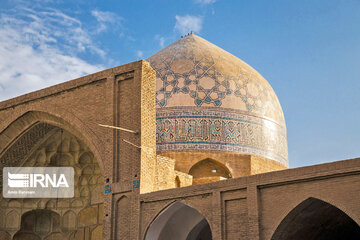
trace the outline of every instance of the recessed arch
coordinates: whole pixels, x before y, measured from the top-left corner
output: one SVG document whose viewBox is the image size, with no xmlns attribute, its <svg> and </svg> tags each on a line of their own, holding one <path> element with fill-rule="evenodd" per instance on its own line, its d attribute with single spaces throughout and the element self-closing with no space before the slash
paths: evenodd
<svg viewBox="0 0 360 240">
<path fill-rule="evenodd" d="M 38 209 L 36 210 L 28 211 L 21 216 L 21 227 L 19 231 L 14 235 L 14 240 L 21 239 L 41 239 L 47 236 L 52 234 L 54 232 L 60 232 L 60 215 L 53 211 L 45 209 Z"/>
<path fill-rule="evenodd" d="M 360 228 L 358 224 L 344 212 L 335 206 L 319 199 L 310 197 L 302 202 L 293 209 L 288 214 L 281 222 L 275 231 L 271 239 L 274 240 L 340 240 L 344 239 L 351 240 L 355 240 L 360 239 Z"/>
<path fill-rule="evenodd" d="M 193 184 L 197 184 L 216 181 L 220 181 L 219 180 L 231 178 L 231 173 L 229 169 L 223 164 L 215 160 L 210 158 L 206 158 L 198 162 L 191 167 L 189 171 L 189 174 L 193 176 Z"/>
<path fill-rule="evenodd" d="M 114 237 L 115 239 L 124 240 L 130 239 L 130 224 L 129 219 L 123 216 L 129 216 L 130 214 L 131 203 L 129 197 L 125 195 L 122 195 L 116 202 L 115 211 L 115 215 L 116 223 Z M 119 227 L 121 226 L 122 228 Z"/>
<path fill-rule="evenodd" d="M 70 234 L 81 235 L 88 226 L 97 227 L 97 231 L 92 234 L 98 236 L 102 228 L 103 203 L 104 199 L 103 191 L 98 191 L 103 188 L 103 177 L 99 164 L 100 163 L 91 149 L 83 140 L 78 137 L 78 132 L 65 130 L 60 126 L 64 126 L 67 130 L 73 127 L 60 124 L 52 125 L 53 121 L 47 121 L 42 118 L 36 113 L 31 113 L 19 119 L 12 124 L 0 134 L 0 141 L 5 140 L 12 143 L 7 146 L 0 158 L 1 163 L 5 159 L 5 166 L 14 166 L 33 167 L 66 166 L 74 168 L 74 199 L 68 199 L 61 198 L 53 199 L 45 199 L 8 200 L 0 197 L 0 204 L 15 213 L 7 217 L 9 224 L 5 225 L 5 230 L 12 233 L 20 229 L 20 222 L 24 222 L 22 218 L 27 217 L 30 211 L 34 221 L 25 220 L 28 222 L 35 222 L 35 226 L 29 228 L 21 226 L 21 231 L 17 234 L 15 239 L 69 239 Z M 48 210 L 60 215 L 60 221 L 58 217 L 52 218 L 52 214 L 46 214 Z M 8 131 L 15 133 L 12 138 L 6 138 Z M 40 215 L 33 211 L 34 209 L 43 210 Z M 15 155 L 20 161 L 7 161 L 13 159 Z M 52 222 L 56 225 L 47 226 L 48 222 Z M 26 151 L 20 150 L 26 146 Z M 44 226 L 44 228 L 39 229 L 39 226 Z M 80 165 L 79 161 L 80 157 L 82 160 Z M 23 217 L 20 216 L 22 211 Z"/>
<path fill-rule="evenodd" d="M 0 157 L 4 155 L 9 148 L 19 140 L 19 138 L 28 132 L 33 128 L 41 124 L 45 124 L 49 126 L 57 127 L 66 131 L 70 132 L 84 142 L 91 150 L 91 151 L 95 156 L 98 161 L 99 166 L 101 170 L 102 174 L 104 174 L 104 169 L 102 156 L 98 148 L 99 144 L 94 143 L 98 141 L 97 136 L 79 119 L 74 116 L 68 112 L 57 107 L 57 113 L 52 113 L 45 111 L 28 111 L 18 115 L 16 117 L 12 116 L 12 121 L 8 123 L 8 121 L 5 126 L 0 126 Z"/>
<path fill-rule="evenodd" d="M 212 235 L 209 223 L 207 221 L 202 214 L 195 209 L 183 203 L 176 201 L 168 206 L 160 212 L 157 216 L 152 222 L 146 232 L 144 240 L 165 240 L 169 239 L 176 240 L 212 240 Z"/>
</svg>

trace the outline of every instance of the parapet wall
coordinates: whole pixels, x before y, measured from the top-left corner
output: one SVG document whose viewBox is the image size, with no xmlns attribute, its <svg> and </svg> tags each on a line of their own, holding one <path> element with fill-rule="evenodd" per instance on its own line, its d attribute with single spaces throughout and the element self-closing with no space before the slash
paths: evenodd
<svg viewBox="0 0 360 240">
<path fill-rule="evenodd" d="M 178 189 L 172 189 L 140 195 L 139 203 L 141 211 L 140 234 L 139 239 L 144 239 L 148 228 L 157 215 L 173 203 L 178 201 L 192 207 L 202 214 L 210 224 L 213 240 L 228 239 L 249 239 L 270 240 L 283 219 L 296 207 L 307 200 L 314 199 L 324 202 L 341 210 L 360 225 L 360 159 L 352 159 L 343 161 L 261 174 L 204 184 L 195 185 Z"/>
</svg>

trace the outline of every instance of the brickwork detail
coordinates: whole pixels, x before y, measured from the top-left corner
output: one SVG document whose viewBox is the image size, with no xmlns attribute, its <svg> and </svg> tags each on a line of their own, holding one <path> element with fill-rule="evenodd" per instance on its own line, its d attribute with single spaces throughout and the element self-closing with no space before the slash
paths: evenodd
<svg viewBox="0 0 360 240">
<path fill-rule="evenodd" d="M 192 183 L 193 178 L 192 176 L 186 173 L 180 172 L 175 170 L 175 160 L 164 156 L 158 155 L 157 156 L 156 168 L 155 175 L 155 187 L 154 191 L 164 190 L 166 189 L 175 188 L 176 186 L 176 178 L 178 178 L 180 187 L 188 186 L 192 185 L 193 181 Z"/>
<path fill-rule="evenodd" d="M 130 201 L 128 197 L 124 196 L 117 200 L 115 207 L 116 217 L 116 229 L 115 238 L 113 239 L 120 240 L 126 240 L 130 239 L 130 224 L 129 219 L 124 216 L 129 216 L 131 212 L 130 211 Z"/>
<path fill-rule="evenodd" d="M 231 199 L 233 200 L 228 200 L 224 201 L 225 209 L 225 232 L 226 240 L 237 239 L 246 239 L 247 237 L 248 224 L 247 219 L 248 214 L 247 211 L 247 204 L 246 199 Z"/>
<path fill-rule="evenodd" d="M 157 188 L 157 184 L 155 179 L 156 163 L 156 141 L 155 137 L 156 127 L 154 119 L 155 119 L 155 73 L 154 71 L 147 62 L 144 62 L 141 74 L 142 74 L 141 89 L 141 100 L 140 98 L 141 106 L 141 164 L 141 190 L 140 188 L 141 193 L 144 193 L 153 191 Z"/>
<path fill-rule="evenodd" d="M 175 175 L 176 175 L 175 179 L 178 178 L 179 180 L 179 187 L 191 186 L 193 183 L 193 176 L 189 175 L 189 174 L 178 171 L 175 170 Z"/>
</svg>

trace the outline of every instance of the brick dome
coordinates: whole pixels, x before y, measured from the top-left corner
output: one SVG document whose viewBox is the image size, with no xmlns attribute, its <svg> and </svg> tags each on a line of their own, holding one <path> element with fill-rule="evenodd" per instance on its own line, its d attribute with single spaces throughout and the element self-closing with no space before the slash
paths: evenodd
<svg viewBox="0 0 360 240">
<path fill-rule="evenodd" d="M 229 152 L 237 154 L 258 156 L 273 160 L 284 166 L 288 166 L 288 158 L 285 122 L 283 112 L 278 99 L 270 84 L 254 69 L 238 58 L 209 42 L 193 34 L 188 34 L 147 59 L 155 70 L 157 74 L 156 85 L 157 128 L 157 149 L 158 153 L 189 151 L 204 151 Z"/>
</svg>

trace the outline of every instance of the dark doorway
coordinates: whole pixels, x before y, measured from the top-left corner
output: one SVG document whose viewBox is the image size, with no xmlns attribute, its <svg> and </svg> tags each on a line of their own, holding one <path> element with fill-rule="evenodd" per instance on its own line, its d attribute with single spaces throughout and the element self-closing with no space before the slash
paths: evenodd
<svg viewBox="0 0 360 240">
<path fill-rule="evenodd" d="M 360 226 L 346 214 L 335 206 L 315 198 L 308 198 L 296 207 L 285 217 L 276 230 L 271 239 L 274 240 L 360 240 Z"/>
</svg>

